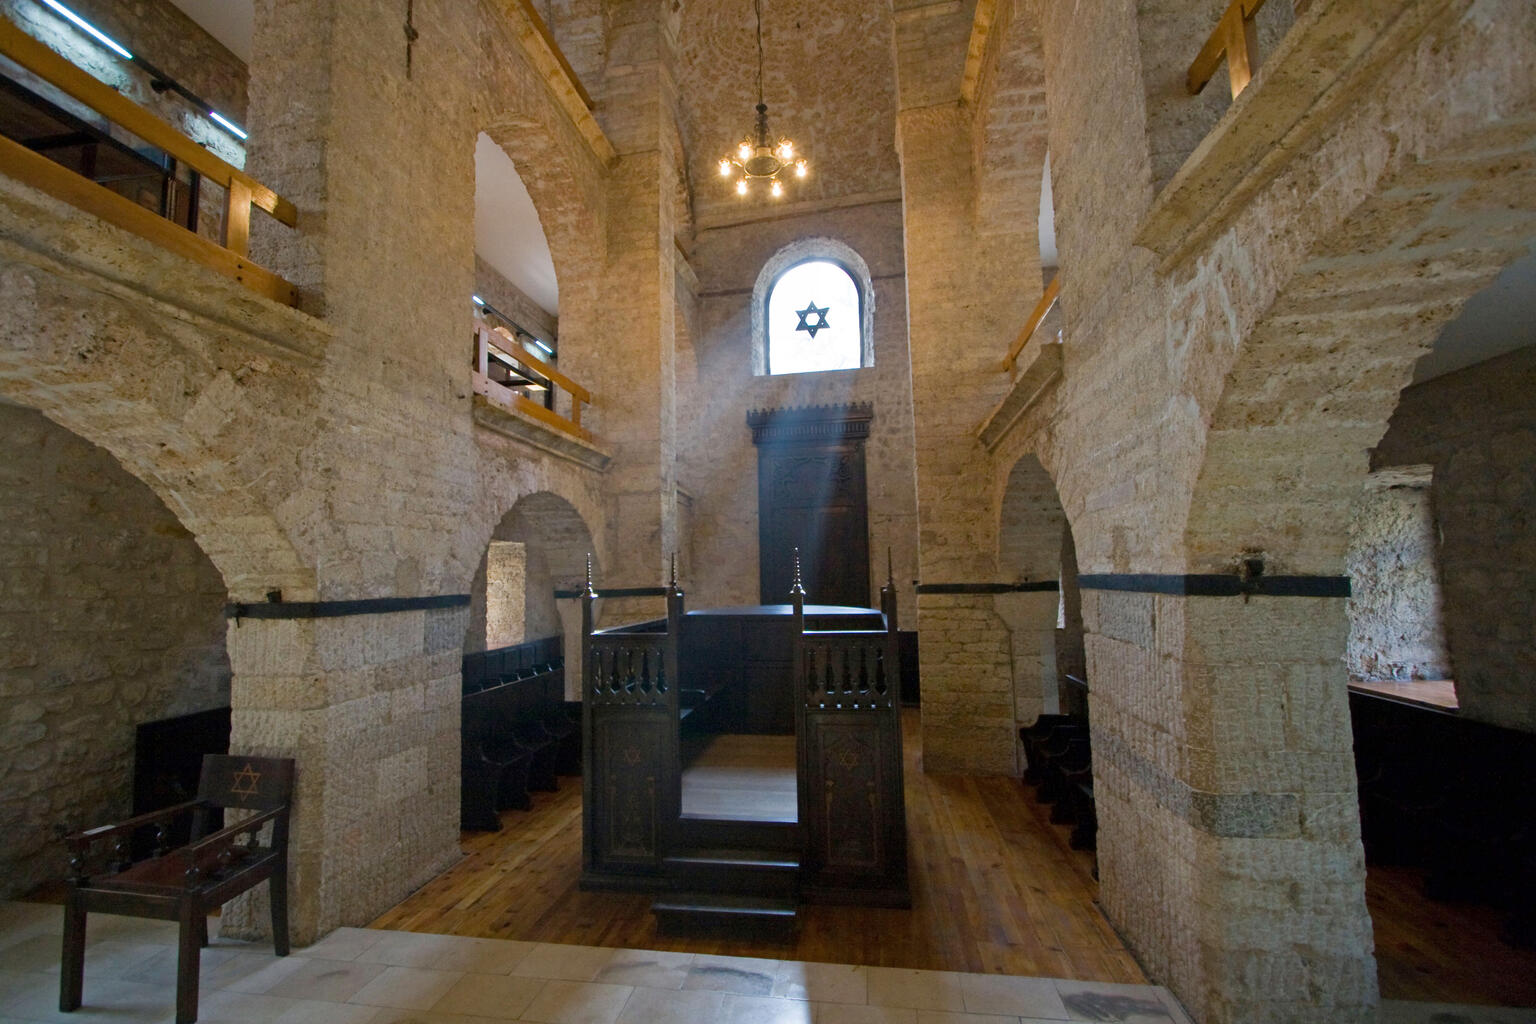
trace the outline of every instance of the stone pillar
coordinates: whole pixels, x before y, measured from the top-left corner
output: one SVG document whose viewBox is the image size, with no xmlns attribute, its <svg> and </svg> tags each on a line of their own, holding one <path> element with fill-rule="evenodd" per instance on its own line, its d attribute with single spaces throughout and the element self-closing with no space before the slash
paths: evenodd
<svg viewBox="0 0 1536 1024">
<path fill-rule="evenodd" d="M 674 202 L 680 169 L 674 163 L 672 141 L 675 130 L 675 33 L 659 3 L 633 0 L 612 5 L 609 12 L 609 71 L 605 81 L 601 124 L 620 156 L 608 179 L 608 260 L 603 300 L 611 355 L 601 367 L 604 402 L 600 432 L 615 454 L 605 479 L 609 559 L 597 588 L 655 586 L 663 584 L 668 555 L 678 549 L 676 479 Z M 663 614 L 661 599 L 618 599 L 606 602 L 604 622 L 615 623 Z"/>
<path fill-rule="evenodd" d="M 1190 597 L 1083 590 L 1090 680 L 1102 903 L 1152 975 L 1170 985 L 1201 1022 L 1346 1022 L 1375 1020 L 1376 977 L 1371 926 L 1364 899 L 1364 864 L 1342 650 L 1347 630 L 1344 598 Z"/>
<path fill-rule="evenodd" d="M 984 502 L 978 501 L 977 483 L 990 477 L 987 455 L 971 431 L 989 402 L 982 379 L 1001 356 L 982 344 L 993 340 L 978 324 L 971 212 L 973 190 L 968 161 L 969 119 L 959 103 L 902 111 L 898 118 L 905 212 L 908 301 L 920 533 L 919 574 L 922 583 L 990 582 L 995 574 L 995 527 Z M 1019 771 L 1009 633 L 990 596 L 918 595 L 917 604 L 923 696 L 922 721 L 926 771 L 1015 775 Z"/>
<path fill-rule="evenodd" d="M 226 634 L 233 675 L 232 752 L 296 758 L 299 778 L 291 839 L 290 914 L 293 941 L 304 946 L 338 926 L 364 924 L 458 860 L 460 660 L 469 609 L 460 607 L 317 619 L 231 621 Z M 247 937 L 268 934 L 267 899 L 264 887 L 254 897 L 227 908 L 224 932 Z"/>
</svg>

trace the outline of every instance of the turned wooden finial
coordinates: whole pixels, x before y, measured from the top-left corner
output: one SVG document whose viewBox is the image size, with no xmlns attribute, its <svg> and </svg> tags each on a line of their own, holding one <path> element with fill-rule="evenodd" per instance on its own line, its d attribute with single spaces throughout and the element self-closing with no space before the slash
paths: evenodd
<svg viewBox="0 0 1536 1024">
<path fill-rule="evenodd" d="M 793 560 L 793 581 L 791 589 L 791 596 L 796 596 L 805 597 L 805 592 L 802 582 L 801 564 L 799 548 L 795 546 Z"/>
<path fill-rule="evenodd" d="M 586 577 L 584 597 L 593 598 L 597 597 L 593 584 L 593 565 L 592 554 L 589 552 L 586 557 Z"/>
</svg>

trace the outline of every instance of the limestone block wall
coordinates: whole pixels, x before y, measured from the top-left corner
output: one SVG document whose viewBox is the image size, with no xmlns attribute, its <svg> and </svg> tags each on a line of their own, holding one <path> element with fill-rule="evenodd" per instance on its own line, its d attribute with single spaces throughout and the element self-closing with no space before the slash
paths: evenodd
<svg viewBox="0 0 1536 1024">
<path fill-rule="evenodd" d="M 1372 474 L 1352 510 L 1348 572 L 1352 586 L 1348 606 L 1350 629 L 1345 664 L 1352 680 L 1451 679 L 1451 666 L 1445 640 L 1438 533 L 1430 495 L 1432 466 L 1390 467 Z"/>
<path fill-rule="evenodd" d="M 693 608 L 759 602 L 757 455 L 745 417 L 750 409 L 868 401 L 875 409 L 865 450 L 870 544 L 872 600 L 887 577 L 887 547 L 891 550 L 898 590 L 898 613 L 904 629 L 916 622 L 917 517 L 900 203 L 885 202 L 800 216 L 747 222 L 701 231 L 693 260 L 699 280 L 697 324 L 691 340 L 696 376 L 679 394 L 680 481 L 692 496 L 692 563 L 708 570 L 685 582 Z M 752 307 L 754 287 L 765 264 L 782 249 L 806 238 L 832 238 L 852 248 L 869 266 L 873 289 L 874 365 L 859 369 L 805 374 L 761 375 L 753 374 Z"/>
<path fill-rule="evenodd" d="M 1433 466 L 1431 494 L 1439 526 L 1445 635 L 1462 715 L 1525 730 L 1536 730 L 1536 614 L 1530 581 L 1536 569 L 1536 537 L 1528 511 L 1536 501 L 1536 413 L 1530 397 L 1536 384 L 1536 349 L 1526 348 L 1405 389 L 1386 433 L 1372 457 L 1376 464 L 1426 463 Z"/>
<path fill-rule="evenodd" d="M 551 342 L 558 338 L 558 317 L 545 311 L 524 293 L 477 255 L 475 261 L 475 293 L 526 329 L 540 336 L 541 340 Z"/>
<path fill-rule="evenodd" d="M 64 876 L 64 856 L 50 829 L 56 822 L 74 830 L 119 820 L 131 811 L 135 725 L 228 704 L 231 672 L 225 651 L 224 586 L 215 568 L 159 498 L 104 451 L 28 409 L 0 403 L 0 548 L 0 860 L 0 897 L 11 898 Z"/>
</svg>

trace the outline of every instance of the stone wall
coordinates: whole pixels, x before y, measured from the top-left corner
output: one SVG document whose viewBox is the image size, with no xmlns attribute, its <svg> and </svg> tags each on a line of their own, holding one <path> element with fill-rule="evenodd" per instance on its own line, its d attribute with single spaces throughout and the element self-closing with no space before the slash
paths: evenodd
<svg viewBox="0 0 1536 1024">
<path fill-rule="evenodd" d="M 1348 570 L 1352 588 L 1347 608 L 1351 625 L 1345 661 L 1351 679 L 1364 681 L 1450 679 L 1451 671 L 1442 622 L 1443 611 L 1440 576 L 1439 537 L 1430 495 L 1432 466 L 1391 467 L 1372 473 L 1352 510 Z"/>
<path fill-rule="evenodd" d="M 475 261 L 475 293 L 521 326 L 552 346 L 558 338 L 558 317 L 544 310 L 523 292 L 477 255 Z"/>
<path fill-rule="evenodd" d="M 746 420 L 747 410 L 851 402 L 872 402 L 874 414 L 865 448 L 872 600 L 886 579 L 888 546 L 892 553 L 898 585 L 899 616 L 907 629 L 915 622 L 916 506 L 900 204 L 882 203 L 807 216 L 760 220 L 702 231 L 692 262 L 699 279 L 698 306 L 689 362 L 696 367 L 679 396 L 681 448 L 679 480 L 692 497 L 691 565 L 709 568 L 684 582 L 692 607 L 759 603 L 757 455 Z M 852 248 L 869 265 L 873 288 L 874 364 L 860 369 L 806 374 L 758 375 L 753 372 L 752 300 L 761 270 L 776 253 L 804 238 L 830 237 Z"/>
<path fill-rule="evenodd" d="M 1405 389 L 1372 462 L 1384 466 L 1421 462 L 1433 466 L 1431 493 L 1440 532 L 1439 550 L 1444 599 L 1444 630 L 1462 715 L 1524 730 L 1536 730 L 1536 611 L 1530 581 L 1536 572 L 1536 532 L 1531 527 L 1530 510 L 1536 502 L 1536 410 L 1530 398 L 1536 388 L 1536 349 L 1527 348 Z"/>
<path fill-rule="evenodd" d="M 64 855 L 49 830 L 56 823 L 75 829 L 105 824 L 130 814 L 136 724 L 228 705 L 231 669 L 225 652 L 224 585 L 210 561 L 160 500 L 107 453 L 29 410 L 0 403 L 0 537 L 0 776 L 0 897 L 10 898 L 64 876 Z"/>
</svg>

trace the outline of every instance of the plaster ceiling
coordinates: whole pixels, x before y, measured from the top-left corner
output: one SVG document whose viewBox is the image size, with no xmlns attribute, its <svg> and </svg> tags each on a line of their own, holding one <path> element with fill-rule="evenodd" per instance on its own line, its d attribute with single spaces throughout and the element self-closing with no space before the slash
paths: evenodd
<svg viewBox="0 0 1536 1024">
<path fill-rule="evenodd" d="M 498 272 L 548 313 L 558 316 L 558 286 L 548 243 L 533 203 L 510 158 L 486 134 L 480 133 L 476 143 L 475 252 Z"/>
<path fill-rule="evenodd" d="M 175 5 L 223 45 L 248 65 L 251 59 L 253 27 L 253 0 L 171 0 Z"/>
<path fill-rule="evenodd" d="M 1470 299 L 1457 317 L 1443 328 L 1431 351 L 1418 360 L 1413 381 L 1419 383 L 1536 343 L 1536 253 L 1513 262 L 1487 287 Z"/>
<path fill-rule="evenodd" d="M 898 189 L 900 181 L 893 136 L 896 116 L 891 4 L 852 0 L 762 0 L 764 39 L 764 95 L 773 139 L 788 136 L 811 163 L 810 178 L 789 182 L 784 202 L 819 200 Z M 696 215 L 701 222 L 776 203 L 761 191 L 747 199 L 738 198 L 718 172 L 718 161 L 753 130 L 757 97 L 757 53 L 753 5 L 743 0 L 692 0 L 682 5 L 679 35 L 682 120 Z"/>
</svg>

